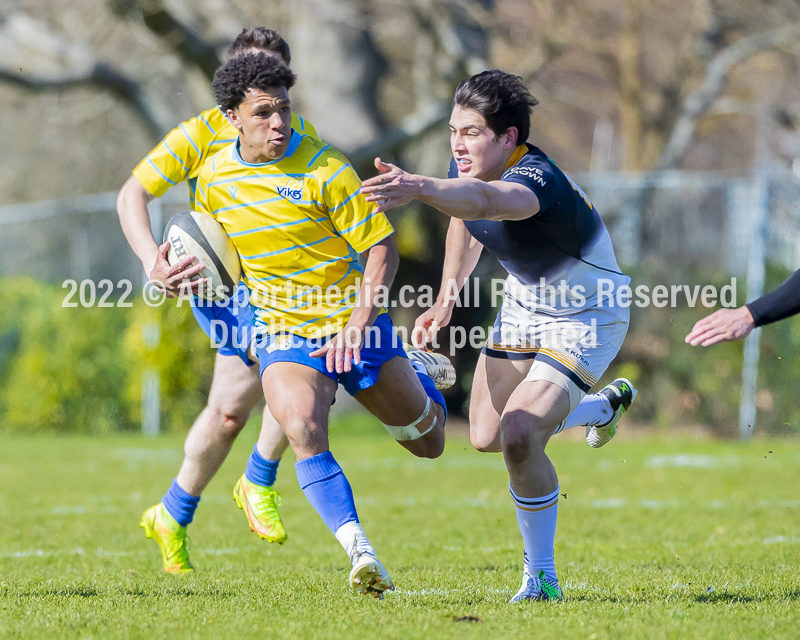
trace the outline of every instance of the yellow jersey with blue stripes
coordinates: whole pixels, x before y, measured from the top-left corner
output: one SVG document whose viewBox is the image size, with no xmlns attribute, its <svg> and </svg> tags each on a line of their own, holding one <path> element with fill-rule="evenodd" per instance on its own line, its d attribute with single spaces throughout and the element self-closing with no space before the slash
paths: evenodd
<svg viewBox="0 0 800 640">
<path fill-rule="evenodd" d="M 193 205 L 195 196 L 195 182 L 202 166 L 207 159 L 238 138 L 238 132 L 218 107 L 214 107 L 179 125 L 168 134 L 139 164 L 132 173 L 146 190 L 155 197 L 160 197 L 172 186 L 188 179 L 190 188 L 190 198 Z M 291 125 L 294 130 L 301 134 L 317 137 L 316 129 L 307 121 L 297 114 L 293 112 Z"/>
<path fill-rule="evenodd" d="M 357 256 L 394 232 L 384 213 L 377 213 L 360 192 L 361 180 L 346 158 L 338 151 L 316 138 L 294 131 L 284 155 L 279 159 L 259 164 L 247 163 L 240 155 L 237 141 L 217 153 L 203 167 L 197 179 L 197 210 L 212 215 L 230 236 L 240 256 L 244 282 L 251 291 L 251 303 L 255 309 L 257 326 L 271 334 L 288 331 L 306 338 L 321 337 L 338 333 L 348 320 L 356 299 L 362 269 Z"/>
</svg>

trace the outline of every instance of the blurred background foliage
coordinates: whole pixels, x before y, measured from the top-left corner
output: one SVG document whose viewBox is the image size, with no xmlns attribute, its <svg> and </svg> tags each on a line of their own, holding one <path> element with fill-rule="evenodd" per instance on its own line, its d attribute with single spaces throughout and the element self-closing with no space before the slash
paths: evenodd
<svg viewBox="0 0 800 640">
<path fill-rule="evenodd" d="M 162 429 L 172 432 L 184 432 L 204 407 L 215 357 L 204 334 L 197 329 L 188 302 L 149 307 L 137 295 L 131 308 L 62 308 L 64 290 L 26 278 L 0 278 L 0 306 L 19 310 L 0 319 L 0 425 L 9 432 L 36 431 L 99 433 L 140 430 L 142 377 L 145 368 L 155 368 L 161 376 Z M 619 356 L 600 384 L 620 375 L 633 378 L 644 392 L 637 402 L 635 421 L 666 431 L 677 428 L 710 426 L 721 436 L 737 435 L 743 343 L 726 343 L 711 349 L 680 348 L 685 334 L 698 317 L 698 308 L 638 308 L 633 304 L 631 329 Z M 762 335 L 762 378 L 758 395 L 759 431 L 775 435 L 800 434 L 800 364 L 794 355 L 800 348 L 800 317 L 765 328 Z M 476 352 L 468 348 L 460 350 L 455 359 L 461 374 L 455 387 L 446 393 L 453 409 L 465 411 Z M 487 291 L 481 291 L 482 306 L 456 309 L 453 326 L 490 326 L 494 316 Z M 143 339 L 146 324 L 159 321 L 162 336 L 157 352 L 147 348 Z M 787 274 L 774 268 L 769 274 L 767 286 L 777 286 Z M 722 273 L 710 282 L 720 286 L 731 282 Z M 636 284 L 647 284 L 649 279 L 633 274 Z M 705 277 L 698 284 L 709 284 Z"/>
</svg>

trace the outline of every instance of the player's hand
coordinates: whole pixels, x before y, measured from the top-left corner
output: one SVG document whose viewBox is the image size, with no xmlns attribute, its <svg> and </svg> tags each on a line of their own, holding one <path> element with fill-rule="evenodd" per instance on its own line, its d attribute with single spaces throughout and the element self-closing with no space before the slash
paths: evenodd
<svg viewBox="0 0 800 640">
<path fill-rule="evenodd" d="M 179 294 L 191 293 L 196 295 L 208 284 L 208 278 L 198 278 L 194 280 L 189 280 L 204 270 L 206 266 L 201 263 L 193 264 L 196 260 L 194 256 L 188 256 L 174 265 L 170 265 L 167 260 L 169 241 L 160 246 L 154 267 L 149 275 L 149 280 L 156 286 L 164 291 L 167 297 L 172 298 Z"/>
<path fill-rule="evenodd" d="M 447 325 L 450 321 L 452 313 L 452 308 L 441 305 L 437 303 L 418 317 L 415 322 L 415 327 L 412 333 L 412 344 L 419 349 L 424 349 L 428 343 L 433 341 L 440 328 Z"/>
<path fill-rule="evenodd" d="M 694 326 L 691 332 L 685 337 L 685 342 L 693 346 L 700 345 L 706 347 L 724 341 L 732 341 L 744 338 L 755 328 L 754 320 L 746 305 L 736 309 L 721 309 L 698 321 Z"/>
<path fill-rule="evenodd" d="M 363 340 L 364 329 L 347 324 L 342 331 L 330 340 L 322 347 L 311 353 L 311 357 L 325 357 L 327 370 L 338 374 L 351 371 L 353 365 L 360 364 L 360 351 Z"/>
<path fill-rule="evenodd" d="M 375 158 L 375 166 L 382 174 L 362 182 L 361 193 L 365 195 L 365 201 L 377 203 L 376 212 L 384 212 L 394 207 L 405 205 L 415 198 L 419 191 L 420 186 L 418 176 L 406 172 L 393 164 L 382 162 L 380 158 Z"/>
</svg>

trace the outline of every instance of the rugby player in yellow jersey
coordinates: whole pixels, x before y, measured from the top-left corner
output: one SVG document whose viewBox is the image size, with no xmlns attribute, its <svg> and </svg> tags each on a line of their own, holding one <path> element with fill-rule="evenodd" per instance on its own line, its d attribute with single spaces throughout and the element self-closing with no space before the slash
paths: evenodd
<svg viewBox="0 0 800 640">
<path fill-rule="evenodd" d="M 391 225 L 360 193 L 361 181 L 344 155 L 317 139 L 292 130 L 289 92 L 296 76 L 277 59 L 257 54 L 233 58 L 216 73 L 213 85 L 216 99 L 240 134 L 238 140 L 218 153 L 202 169 L 197 180 L 197 209 L 214 217 L 231 237 L 239 253 L 259 335 L 256 348 L 266 401 L 289 439 L 296 458 L 297 480 L 310 502 L 348 554 L 352 565 L 350 584 L 357 592 L 379 596 L 394 585 L 359 524 L 351 487 L 328 447 L 328 413 L 339 383 L 382 422 L 390 434 L 416 456 L 435 458 L 443 453 L 446 412 L 443 399 L 423 367 L 410 362 L 378 297 L 393 279 L 399 259 Z M 363 269 L 357 260 L 359 252 L 367 257 Z"/>
<path fill-rule="evenodd" d="M 202 492 L 221 465 L 254 406 L 262 396 L 259 372 L 235 336 L 240 322 L 251 322 L 247 290 L 241 287 L 235 299 L 244 304 L 234 311 L 230 306 L 192 306 L 199 325 L 209 336 L 211 320 L 225 322 L 228 341 L 217 350 L 214 375 L 207 406 L 192 426 L 185 443 L 185 456 L 177 476 L 162 501 L 143 515 L 142 524 L 148 536 L 155 539 L 161 548 L 164 570 L 175 574 L 193 571 L 186 548 L 186 526 L 191 522 Z M 217 106 L 179 125 L 140 163 L 119 193 L 117 205 L 123 231 L 151 280 L 173 295 L 184 281 L 204 268 L 189 257 L 174 265 L 168 265 L 166 258 L 168 244 L 158 245 L 152 234 L 147 204 L 156 197 L 160 197 L 173 185 L 185 180 L 189 181 L 192 204 L 196 178 L 205 160 L 236 139 L 238 133 Z M 234 493 L 235 501 L 246 513 L 251 529 L 267 541 L 283 543 L 287 537 L 277 510 L 278 494 L 272 488 L 280 459 L 288 443 L 279 425 L 265 408 L 261 432 L 245 473 L 237 484 Z M 259 50 L 289 63 L 289 46 L 276 31 L 260 27 L 243 31 L 228 49 L 229 58 Z M 300 134 L 317 136 L 313 126 L 296 114 L 291 121 L 292 128 Z"/>
</svg>

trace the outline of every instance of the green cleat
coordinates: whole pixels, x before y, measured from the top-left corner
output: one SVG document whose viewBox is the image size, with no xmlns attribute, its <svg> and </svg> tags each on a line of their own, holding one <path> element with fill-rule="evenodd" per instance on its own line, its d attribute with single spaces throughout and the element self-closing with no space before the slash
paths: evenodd
<svg viewBox="0 0 800 640">
<path fill-rule="evenodd" d="M 143 512 L 140 526 L 145 529 L 146 537 L 155 540 L 160 548 L 162 556 L 163 570 L 168 573 L 177 574 L 185 574 L 194 572 L 194 568 L 190 561 L 188 553 L 189 545 L 189 539 L 186 534 L 186 527 L 179 525 L 161 502 Z"/>
<path fill-rule="evenodd" d="M 627 378 L 619 378 L 604 387 L 599 393 L 608 399 L 614 414 L 610 421 L 603 425 L 586 426 L 586 441 L 592 448 L 600 448 L 609 442 L 617 432 L 619 420 L 630 407 L 634 401 L 638 392 Z"/>
<path fill-rule="evenodd" d="M 277 508 L 280 504 L 281 500 L 279 493 L 270 487 L 266 487 L 254 484 L 242 475 L 233 489 L 233 498 L 239 508 L 244 510 L 251 531 L 255 532 L 261 539 L 265 539 L 270 542 L 285 543 L 288 538 Z"/>
<path fill-rule="evenodd" d="M 537 577 L 532 576 L 526 571 L 523 575 L 522 585 L 510 602 L 515 603 L 526 601 L 547 601 L 554 602 L 563 600 L 563 593 L 557 581 L 545 576 L 544 571 L 540 571 Z"/>
</svg>

